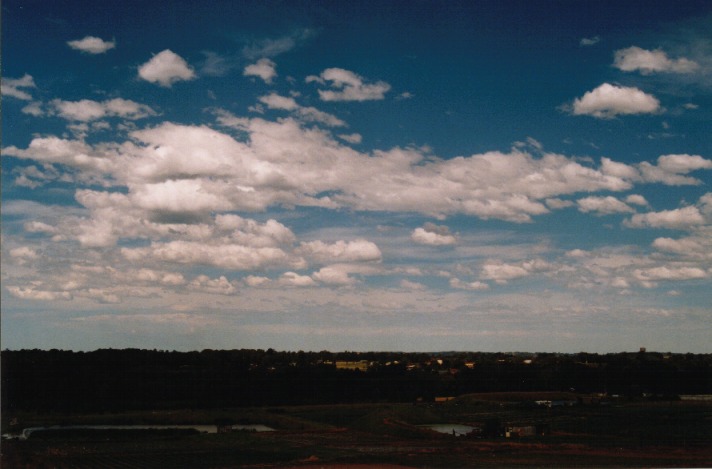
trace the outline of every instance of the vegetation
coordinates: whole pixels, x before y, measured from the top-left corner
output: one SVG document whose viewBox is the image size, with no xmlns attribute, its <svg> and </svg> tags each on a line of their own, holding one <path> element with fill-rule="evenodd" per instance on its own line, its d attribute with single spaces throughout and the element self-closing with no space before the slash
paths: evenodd
<svg viewBox="0 0 712 469">
<path fill-rule="evenodd" d="M 181 468 L 346 466 L 399 467 L 712 467 L 712 401 L 686 399 L 684 394 L 712 394 L 712 355 L 675 354 L 650 352 L 609 354 L 437 353 L 278 352 L 273 350 L 208 350 L 186 353 L 129 349 L 87 352 L 26 350 L 2 352 L 2 433 L 18 434 L 27 427 L 56 425 L 217 424 L 263 424 L 278 431 L 261 433 L 237 431 L 210 435 L 180 430 L 52 430 L 34 433 L 26 440 L 3 440 L 2 467 L 172 467 Z M 418 426 L 436 423 L 461 424 L 479 429 L 466 437 L 437 433 Z M 505 439 L 506 426 L 546 428 L 546 434 Z"/>
<path fill-rule="evenodd" d="M 436 397 L 481 393 L 510 392 L 576 392 L 635 397 L 644 395 L 660 399 L 672 399 L 681 394 L 712 394 L 712 355 L 676 354 L 649 352 L 606 354 L 518 354 L 466 352 L 438 353 L 279 352 L 272 350 L 245 350 L 186 352 L 105 349 L 89 352 L 27 350 L 2 352 L 2 403 L 3 417 L 14 411 L 119 411 L 147 409 L 244 407 L 288 405 L 434 401 Z M 367 362 L 366 371 L 337 366 L 341 362 Z"/>
<path fill-rule="evenodd" d="M 540 393 L 498 393 L 494 395 L 467 395 L 442 403 L 395 404 L 388 403 L 189 410 L 142 411 L 90 414 L 21 412 L 16 414 L 20 426 L 50 418 L 72 424 L 92 422 L 123 423 L 152 421 L 209 423 L 218 419 L 268 424 L 278 431 L 261 433 L 237 431 L 223 434 L 191 434 L 167 431 L 41 432 L 25 440 L 3 440 L 2 468 L 36 467 L 219 468 L 254 466 L 266 468 L 273 467 L 385 467 L 389 464 L 410 467 L 708 467 L 712 464 L 711 402 L 706 401 L 660 401 L 623 399 L 608 405 L 581 405 L 551 408 L 532 407 L 521 404 L 549 395 Z M 457 437 L 424 429 L 417 425 L 446 422 L 485 427 L 489 426 L 547 424 L 550 434 L 515 438 L 472 436 Z"/>
<path fill-rule="evenodd" d="M 124 350 L 108 349 L 86 352 L 27 350 L 2 352 L 2 410 L 73 411 L 121 411 L 135 409 L 196 408 L 372 402 L 398 402 L 431 401 L 440 396 L 456 396 L 473 393 L 551 391 L 559 392 L 600 393 L 634 397 L 644 395 L 668 399 L 681 394 L 712 394 L 712 355 L 651 353 L 584 354 L 424 353 L 280 352 L 272 350 L 208 350 L 187 353 L 130 349 Z M 338 362 L 366 361 L 367 371 L 337 367 Z"/>
</svg>

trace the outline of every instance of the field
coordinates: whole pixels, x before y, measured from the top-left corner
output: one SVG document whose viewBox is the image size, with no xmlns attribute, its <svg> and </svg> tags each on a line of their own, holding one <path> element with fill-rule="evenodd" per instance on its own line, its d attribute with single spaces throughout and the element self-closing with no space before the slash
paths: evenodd
<svg viewBox="0 0 712 469">
<path fill-rule="evenodd" d="M 294 467 L 603 467 L 712 467 L 712 402 L 629 400 L 546 408 L 533 405 L 534 400 L 574 399 L 581 396 L 556 394 L 497 393 L 468 395 L 442 403 L 336 405 L 111 413 L 71 415 L 29 413 L 3 416 L 3 432 L 39 425 L 66 424 L 210 424 L 223 420 L 247 424 L 264 424 L 278 431 L 261 433 L 241 431 L 218 434 L 196 434 L 176 431 L 132 432 L 101 431 L 91 432 L 41 432 L 25 440 L 2 440 L 2 468 L 163 468 Z M 544 425 L 548 432 L 544 435 L 507 438 L 501 436 L 457 436 L 439 433 L 417 426 L 435 423 L 459 423 L 476 427 Z"/>
</svg>

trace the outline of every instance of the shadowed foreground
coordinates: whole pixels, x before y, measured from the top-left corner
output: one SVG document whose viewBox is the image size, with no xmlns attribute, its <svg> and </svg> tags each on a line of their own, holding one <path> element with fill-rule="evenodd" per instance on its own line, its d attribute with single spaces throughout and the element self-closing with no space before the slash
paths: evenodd
<svg viewBox="0 0 712 469">
<path fill-rule="evenodd" d="M 53 424 L 208 423 L 227 421 L 268 425 L 278 431 L 261 433 L 241 431 L 213 434 L 177 432 L 115 432 L 59 431 L 37 432 L 26 440 L 3 440 L 2 468 L 60 467 L 119 468 L 332 467 L 383 467 L 712 467 L 712 402 L 627 400 L 600 405 L 584 404 L 553 408 L 531 405 L 536 399 L 551 397 L 545 394 L 500 394 L 466 395 L 443 403 L 413 404 L 367 404 L 141 412 L 69 415 L 28 413 L 19 413 L 3 429 Z M 459 423 L 496 431 L 461 436 L 437 433 L 417 425 L 439 422 Z M 510 425 L 536 425 L 546 425 L 547 434 L 506 438 L 497 431 Z"/>
</svg>

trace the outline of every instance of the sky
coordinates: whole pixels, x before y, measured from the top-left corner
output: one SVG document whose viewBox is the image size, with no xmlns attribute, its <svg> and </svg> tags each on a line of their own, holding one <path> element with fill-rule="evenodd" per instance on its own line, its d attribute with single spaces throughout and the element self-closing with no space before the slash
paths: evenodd
<svg viewBox="0 0 712 469">
<path fill-rule="evenodd" d="M 252 348 L 290 350 L 612 352 L 647 350 L 712 353 L 712 1 L 350 1 L 104 1 L 2 1 L 2 349 L 67 349 L 132 348 L 183 350 Z"/>
</svg>

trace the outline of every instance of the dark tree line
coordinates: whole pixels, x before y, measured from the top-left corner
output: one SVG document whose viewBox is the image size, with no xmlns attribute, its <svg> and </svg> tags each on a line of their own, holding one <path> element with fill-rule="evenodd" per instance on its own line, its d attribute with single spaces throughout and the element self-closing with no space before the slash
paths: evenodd
<svg viewBox="0 0 712 469">
<path fill-rule="evenodd" d="M 627 396 L 649 395 L 670 397 L 681 394 L 712 394 L 712 355 L 644 353 L 592 354 L 519 354 L 460 352 L 434 354 L 369 352 L 279 352 L 272 350 L 206 350 L 199 352 L 177 352 L 131 349 L 121 350 L 104 349 L 91 352 L 26 350 L 2 352 L 2 410 L 16 409 L 46 411 L 114 411 L 134 409 L 191 408 L 366 402 L 403 402 L 480 392 L 529 391 L 558 391 L 597 392 Z M 339 361 L 364 361 L 369 365 L 366 371 L 336 368 Z"/>
</svg>

